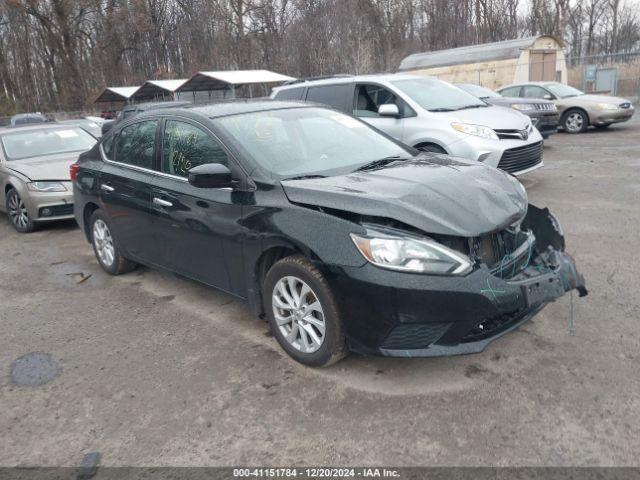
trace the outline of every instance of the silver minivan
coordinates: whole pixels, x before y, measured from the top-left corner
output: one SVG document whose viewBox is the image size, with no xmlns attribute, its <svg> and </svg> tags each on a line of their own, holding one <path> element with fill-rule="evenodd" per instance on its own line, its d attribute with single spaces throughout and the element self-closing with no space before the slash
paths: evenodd
<svg viewBox="0 0 640 480">
<path fill-rule="evenodd" d="M 398 74 L 383 74 L 379 75 L 345 76 L 296 81 L 273 89 L 271 98 L 279 100 L 302 100 L 324 104 L 358 117 L 402 142 L 422 150 L 449 154 L 479 161 L 504 170 L 514 175 L 526 173 L 542 166 L 543 139 L 528 117 L 512 109 L 491 105 L 448 83 L 432 77 Z"/>
</svg>

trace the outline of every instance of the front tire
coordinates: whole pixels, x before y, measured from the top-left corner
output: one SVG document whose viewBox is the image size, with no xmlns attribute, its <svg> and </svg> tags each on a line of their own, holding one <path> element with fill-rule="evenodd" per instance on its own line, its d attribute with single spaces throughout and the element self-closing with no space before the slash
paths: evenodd
<svg viewBox="0 0 640 480">
<path fill-rule="evenodd" d="M 320 271 L 303 255 L 294 255 L 277 261 L 267 273 L 263 286 L 264 305 L 274 335 L 281 346 L 293 359 L 305 365 L 315 367 L 323 367 L 333 364 L 346 356 L 347 350 L 342 321 L 335 298 L 328 283 Z"/>
<path fill-rule="evenodd" d="M 587 130 L 589 124 L 589 120 L 586 112 L 577 109 L 573 109 L 568 111 L 563 117 L 562 124 L 564 129 L 566 133 L 574 134 L 581 133 Z"/>
<path fill-rule="evenodd" d="M 29 233 L 35 230 L 36 225 L 30 217 L 29 217 L 26 206 L 17 191 L 12 188 L 7 192 L 5 200 L 6 210 L 10 221 L 15 230 L 21 233 Z"/>
<path fill-rule="evenodd" d="M 90 228 L 90 236 L 95 255 L 104 271 L 112 275 L 119 275 L 131 271 L 136 267 L 135 263 L 127 259 L 123 256 L 119 245 L 114 237 L 108 220 L 101 210 L 97 209 L 92 215 L 89 222 Z"/>
</svg>

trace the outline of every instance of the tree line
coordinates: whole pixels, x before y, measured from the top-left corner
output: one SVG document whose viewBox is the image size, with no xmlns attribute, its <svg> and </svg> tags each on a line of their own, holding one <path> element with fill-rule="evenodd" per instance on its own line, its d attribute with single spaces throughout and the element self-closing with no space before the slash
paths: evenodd
<svg viewBox="0 0 640 480">
<path fill-rule="evenodd" d="M 297 77 L 332 74 L 394 71 L 403 57 L 414 52 L 443 49 L 539 34 L 552 34 L 562 38 L 571 56 L 634 51 L 640 48 L 640 8 L 637 0 L 0 0 L 0 116 L 17 111 L 79 109 L 87 105 L 103 86 L 137 85 L 147 79 L 183 78 L 199 70 L 216 70 L 264 68 Z"/>
</svg>

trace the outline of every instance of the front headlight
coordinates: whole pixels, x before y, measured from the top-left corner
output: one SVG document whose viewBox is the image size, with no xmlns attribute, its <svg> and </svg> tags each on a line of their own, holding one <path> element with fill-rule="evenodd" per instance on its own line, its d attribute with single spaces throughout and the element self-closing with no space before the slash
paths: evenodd
<svg viewBox="0 0 640 480">
<path fill-rule="evenodd" d="M 35 182 L 27 183 L 28 190 L 38 192 L 62 192 L 67 191 L 67 188 L 60 182 L 37 181 Z"/>
<path fill-rule="evenodd" d="M 461 123 L 457 123 L 453 122 L 455 123 L 451 123 L 451 127 L 455 130 L 463 133 L 489 139 L 497 140 L 498 138 L 497 134 L 493 130 L 488 127 L 479 125 Z"/>
<path fill-rule="evenodd" d="M 517 110 L 522 111 L 532 111 L 536 110 L 535 105 L 533 104 L 511 104 L 511 107 Z"/>
<path fill-rule="evenodd" d="M 595 106 L 598 110 L 607 111 L 617 110 L 619 105 L 607 103 L 599 103 Z"/>
<path fill-rule="evenodd" d="M 360 253 L 370 262 L 380 267 L 400 271 L 422 273 L 460 275 L 468 273 L 472 268 L 472 264 L 468 257 L 452 250 L 430 239 L 424 238 L 419 239 L 415 238 L 390 235 L 372 231 L 366 236 L 351 234 L 353 240 Z"/>
</svg>

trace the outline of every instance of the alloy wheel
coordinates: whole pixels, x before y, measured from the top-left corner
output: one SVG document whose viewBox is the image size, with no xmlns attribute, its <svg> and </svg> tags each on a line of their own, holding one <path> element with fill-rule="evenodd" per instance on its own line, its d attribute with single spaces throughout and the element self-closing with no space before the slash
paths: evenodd
<svg viewBox="0 0 640 480">
<path fill-rule="evenodd" d="M 325 337 L 325 316 L 318 297 L 308 284 L 296 276 L 287 276 L 282 278 L 275 284 L 272 295 L 272 307 L 277 326 L 284 339 L 295 348 L 303 353 L 312 353 L 317 351 L 323 344 Z"/>
<path fill-rule="evenodd" d="M 29 222 L 28 213 L 25 205 L 23 201 L 17 193 L 14 191 L 9 195 L 8 202 L 8 208 L 9 216 L 13 224 L 17 226 L 18 228 L 23 229 L 27 228 Z"/>
<path fill-rule="evenodd" d="M 584 119 L 582 114 L 575 112 L 569 114 L 565 122 L 565 127 L 571 132 L 578 132 L 582 130 L 584 122 Z"/>
<path fill-rule="evenodd" d="M 112 236 L 108 227 L 104 221 L 98 218 L 94 223 L 93 228 L 93 240 L 96 251 L 103 264 L 108 267 L 113 264 L 115 257 L 115 250 Z"/>
</svg>

